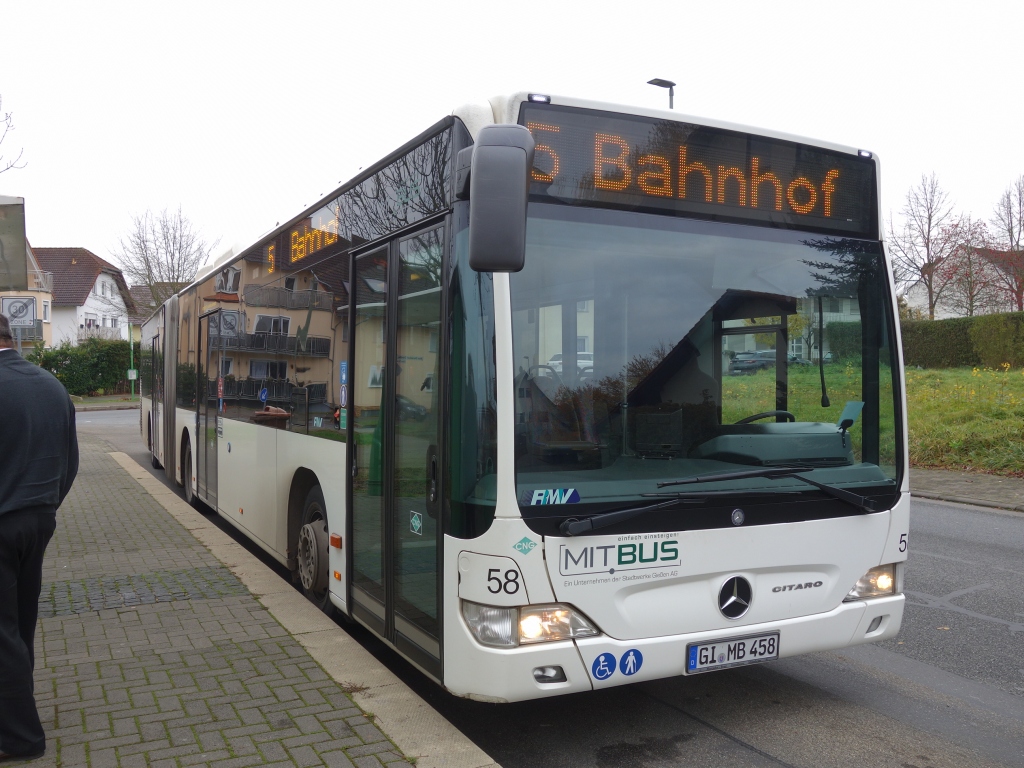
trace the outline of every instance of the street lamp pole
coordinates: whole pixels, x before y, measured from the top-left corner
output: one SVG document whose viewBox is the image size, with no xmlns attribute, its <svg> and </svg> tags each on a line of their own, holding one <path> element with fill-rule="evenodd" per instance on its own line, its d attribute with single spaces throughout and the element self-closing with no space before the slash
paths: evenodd
<svg viewBox="0 0 1024 768">
<path fill-rule="evenodd" d="M 677 83 L 664 79 L 658 78 L 654 78 L 647 83 L 658 87 L 667 88 L 669 92 L 669 104 L 670 110 L 674 108 L 674 87 Z"/>
</svg>

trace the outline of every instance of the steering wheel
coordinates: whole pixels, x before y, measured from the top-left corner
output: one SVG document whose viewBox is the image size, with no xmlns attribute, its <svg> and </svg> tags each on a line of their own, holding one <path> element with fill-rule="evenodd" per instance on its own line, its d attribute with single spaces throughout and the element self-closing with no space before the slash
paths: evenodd
<svg viewBox="0 0 1024 768">
<path fill-rule="evenodd" d="M 762 419 L 772 417 L 783 417 L 785 421 L 795 422 L 795 416 L 790 412 L 782 410 L 774 410 L 755 414 L 744 418 L 733 424 L 747 424 Z"/>
<path fill-rule="evenodd" d="M 554 380 L 559 387 L 564 386 L 561 377 L 558 373 L 552 366 L 544 364 L 530 366 L 527 372 L 527 378 L 550 378 Z"/>
<path fill-rule="evenodd" d="M 533 372 L 539 372 L 543 370 L 550 372 L 550 376 L 560 380 L 560 376 L 559 375 L 552 366 L 544 364 L 530 366 L 527 372 L 528 376 L 533 377 L 537 375 Z M 547 373 L 543 373 L 540 375 L 548 375 Z"/>
</svg>

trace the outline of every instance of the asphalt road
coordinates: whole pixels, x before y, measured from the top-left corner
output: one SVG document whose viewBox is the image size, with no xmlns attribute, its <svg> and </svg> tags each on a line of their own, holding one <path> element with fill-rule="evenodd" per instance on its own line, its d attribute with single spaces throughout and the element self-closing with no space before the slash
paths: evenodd
<svg viewBox="0 0 1024 768">
<path fill-rule="evenodd" d="M 946 766 L 1024 766 L 1024 515 L 938 502 L 915 501 L 911 521 L 911 557 L 906 580 L 908 603 L 901 634 L 892 641 L 688 678 L 669 679 L 586 694 L 508 705 L 485 705 L 453 698 L 413 670 L 361 628 L 346 629 L 505 768 L 556 766 L 563 768 L 665 768 L 672 766 L 890 766 L 894 768 L 938 768 Z M 138 411 L 79 413 L 79 429 L 95 432 L 149 468 L 148 455 L 138 435 Z"/>
</svg>

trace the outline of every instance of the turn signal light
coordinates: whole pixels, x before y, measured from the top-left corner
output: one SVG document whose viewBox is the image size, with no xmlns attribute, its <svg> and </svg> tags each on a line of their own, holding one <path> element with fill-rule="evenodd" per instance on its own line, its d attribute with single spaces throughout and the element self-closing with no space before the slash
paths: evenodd
<svg viewBox="0 0 1024 768">
<path fill-rule="evenodd" d="M 329 539 L 329 543 L 331 547 L 338 548 L 342 548 L 342 539 L 341 535 L 336 533 L 331 533 Z"/>
</svg>

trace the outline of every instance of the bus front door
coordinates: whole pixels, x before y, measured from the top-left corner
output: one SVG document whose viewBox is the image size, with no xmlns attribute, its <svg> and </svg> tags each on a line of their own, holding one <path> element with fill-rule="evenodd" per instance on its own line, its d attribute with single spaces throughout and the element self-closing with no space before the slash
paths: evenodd
<svg viewBox="0 0 1024 768">
<path fill-rule="evenodd" d="M 442 316 L 441 257 L 446 228 L 440 224 L 355 258 L 355 304 L 350 445 L 354 447 L 351 480 L 353 527 L 351 602 L 353 615 L 382 636 L 427 672 L 440 679 L 439 546 L 438 502 L 440 418 L 440 332 Z"/>
</svg>

